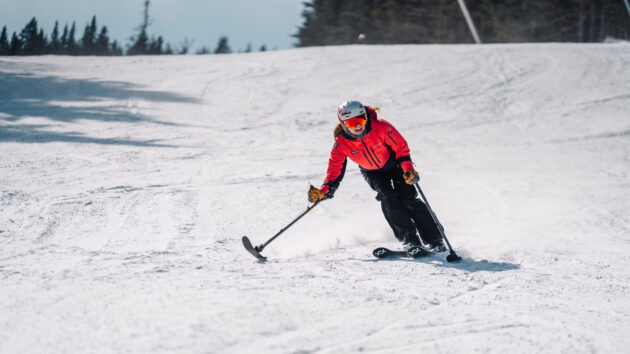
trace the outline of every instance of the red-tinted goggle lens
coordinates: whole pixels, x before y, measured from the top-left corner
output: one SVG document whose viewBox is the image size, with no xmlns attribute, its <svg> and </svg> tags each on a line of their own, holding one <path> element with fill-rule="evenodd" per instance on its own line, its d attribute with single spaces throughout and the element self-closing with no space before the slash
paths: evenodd
<svg viewBox="0 0 630 354">
<path fill-rule="evenodd" d="M 358 116 L 344 120 L 344 124 L 349 128 L 354 129 L 361 125 L 365 125 L 367 121 L 367 120 L 364 114 L 359 116 Z"/>
</svg>

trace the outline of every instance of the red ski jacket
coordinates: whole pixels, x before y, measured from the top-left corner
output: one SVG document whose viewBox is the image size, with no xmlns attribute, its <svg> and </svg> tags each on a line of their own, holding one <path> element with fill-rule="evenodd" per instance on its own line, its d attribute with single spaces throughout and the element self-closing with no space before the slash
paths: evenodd
<svg viewBox="0 0 630 354">
<path fill-rule="evenodd" d="M 339 125 L 335 130 L 335 143 L 331 151 L 329 161 L 326 178 L 321 189 L 324 194 L 333 193 L 339 185 L 344 175 L 348 157 L 364 170 L 391 169 L 398 163 L 404 172 L 414 169 L 410 156 L 410 151 L 407 143 L 400 133 L 389 122 L 377 118 L 376 111 L 370 107 L 367 107 L 368 119 L 365 135 L 357 138 L 346 132 Z"/>
</svg>

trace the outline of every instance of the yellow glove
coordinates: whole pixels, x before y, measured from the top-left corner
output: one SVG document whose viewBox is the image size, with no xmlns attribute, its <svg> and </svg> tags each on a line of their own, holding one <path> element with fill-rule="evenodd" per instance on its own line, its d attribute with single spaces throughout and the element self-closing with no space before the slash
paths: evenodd
<svg viewBox="0 0 630 354">
<path fill-rule="evenodd" d="M 403 176 L 405 180 L 406 183 L 411 185 L 419 182 L 419 175 L 417 171 L 413 170 L 409 170 L 409 171 L 404 172 Z"/>
<path fill-rule="evenodd" d="M 311 185 L 309 190 L 308 193 L 308 198 L 309 202 L 315 203 L 319 201 L 324 199 L 326 196 L 324 192 L 318 188 L 315 187 Z"/>
</svg>

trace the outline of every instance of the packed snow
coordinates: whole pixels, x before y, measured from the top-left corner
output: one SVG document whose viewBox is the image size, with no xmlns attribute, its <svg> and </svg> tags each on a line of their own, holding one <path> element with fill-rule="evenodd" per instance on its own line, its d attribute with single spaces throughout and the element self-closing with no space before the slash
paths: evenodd
<svg viewBox="0 0 630 354">
<path fill-rule="evenodd" d="M 0 57 L 0 353 L 339 353 L 363 352 L 624 353 L 630 348 L 630 43 L 586 44 L 343 46 L 228 55 L 130 57 Z M 376 260 L 370 253 L 376 246 L 399 248 L 372 192 L 352 162 L 335 197 L 322 203 L 263 250 L 269 261 L 261 263 L 244 250 L 240 237 L 247 235 L 256 245 L 267 240 L 307 208 L 308 184 L 320 185 L 324 178 L 336 121 L 336 107 L 348 98 L 381 108 L 380 116 L 394 124 L 409 142 L 422 188 L 462 262 L 446 263 L 445 254 L 422 259 Z"/>
</svg>

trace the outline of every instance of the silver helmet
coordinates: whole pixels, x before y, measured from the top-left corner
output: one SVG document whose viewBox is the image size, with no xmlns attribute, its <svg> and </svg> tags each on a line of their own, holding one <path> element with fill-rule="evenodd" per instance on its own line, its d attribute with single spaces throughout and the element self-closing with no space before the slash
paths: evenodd
<svg viewBox="0 0 630 354">
<path fill-rule="evenodd" d="M 366 109 L 364 105 L 358 101 L 345 101 L 339 106 L 338 111 L 338 119 L 342 122 L 347 119 L 359 116 L 366 113 Z"/>
</svg>

